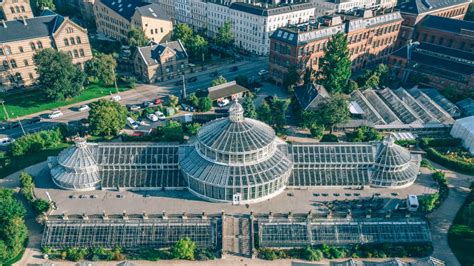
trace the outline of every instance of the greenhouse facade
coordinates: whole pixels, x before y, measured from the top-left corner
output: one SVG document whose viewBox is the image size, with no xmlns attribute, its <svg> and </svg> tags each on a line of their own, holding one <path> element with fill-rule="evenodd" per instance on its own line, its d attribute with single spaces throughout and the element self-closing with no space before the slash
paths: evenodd
<svg viewBox="0 0 474 266">
<path fill-rule="evenodd" d="M 396 144 L 390 138 L 381 142 L 361 143 L 317 143 L 311 144 L 293 143 L 289 144 L 278 138 L 271 127 L 260 121 L 243 117 L 244 110 L 240 104 L 234 103 L 229 110 L 229 116 L 211 121 L 200 129 L 194 142 L 182 145 L 163 143 L 88 143 L 82 139 L 78 139 L 75 146 L 67 148 L 57 156 L 48 158 L 52 178 L 55 184 L 64 189 L 84 191 L 97 189 L 120 188 L 139 190 L 144 189 L 187 189 L 198 197 L 211 201 L 240 203 L 254 203 L 276 196 L 286 188 L 353 187 L 369 186 L 395 188 L 404 187 L 413 183 L 418 175 L 421 158 Z"/>
</svg>

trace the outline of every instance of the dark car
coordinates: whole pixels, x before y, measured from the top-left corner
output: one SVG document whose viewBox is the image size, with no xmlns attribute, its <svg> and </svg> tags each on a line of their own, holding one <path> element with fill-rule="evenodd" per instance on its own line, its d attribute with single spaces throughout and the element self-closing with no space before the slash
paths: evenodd
<svg viewBox="0 0 474 266">
<path fill-rule="evenodd" d="M 220 74 L 216 71 L 211 73 L 208 75 L 211 77 L 216 77 Z"/>
<path fill-rule="evenodd" d="M 38 117 L 34 117 L 28 121 L 27 122 L 28 124 L 32 124 L 37 123 L 41 121 L 41 117 L 37 116 Z"/>
<path fill-rule="evenodd" d="M 152 102 L 150 101 L 146 101 L 142 103 L 142 108 L 152 107 L 156 105 Z"/>
<path fill-rule="evenodd" d="M 176 84 L 173 85 L 178 86 L 183 85 L 183 82 L 184 81 L 180 80 L 174 83 Z"/>
<path fill-rule="evenodd" d="M 238 67 L 236 66 L 232 66 L 234 67 L 231 67 L 229 71 L 231 72 L 235 72 L 238 71 Z"/>
<path fill-rule="evenodd" d="M 197 77 L 192 77 L 187 80 L 190 82 L 196 82 L 198 80 Z"/>
</svg>

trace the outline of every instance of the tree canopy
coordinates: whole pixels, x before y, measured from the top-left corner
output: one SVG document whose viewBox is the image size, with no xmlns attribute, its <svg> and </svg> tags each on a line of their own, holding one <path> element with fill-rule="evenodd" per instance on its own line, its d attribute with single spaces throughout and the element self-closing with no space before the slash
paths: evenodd
<svg viewBox="0 0 474 266">
<path fill-rule="evenodd" d="M 272 101 L 264 101 L 258 109 L 257 115 L 259 118 L 261 120 L 272 126 L 276 131 L 280 133 L 284 131 L 284 126 L 286 123 L 286 115 L 289 105 L 289 100 L 285 99 L 280 99 L 277 97 L 273 97 Z"/>
<path fill-rule="evenodd" d="M 196 251 L 197 248 L 195 243 L 188 237 L 187 237 L 177 241 L 172 249 L 172 253 L 174 258 L 190 260 L 195 260 L 195 256 L 194 255 Z"/>
<path fill-rule="evenodd" d="M 26 211 L 21 203 L 14 198 L 14 191 L 7 189 L 0 189 L 0 264 L 1 264 L 17 256 L 23 250 L 27 237 L 27 229 L 24 222 L 24 218 Z"/>
<path fill-rule="evenodd" d="M 134 27 L 127 32 L 128 41 L 128 45 L 132 47 L 138 47 L 145 46 L 149 41 L 146 37 L 146 35 L 143 29 Z"/>
<path fill-rule="evenodd" d="M 174 28 L 172 36 L 173 41 L 174 40 L 179 40 L 184 44 L 186 44 L 190 42 L 194 34 L 192 29 L 190 28 L 188 24 L 184 23 L 180 23 Z"/>
<path fill-rule="evenodd" d="M 99 53 L 92 59 L 86 62 L 85 67 L 86 72 L 89 76 L 96 77 L 99 81 L 108 86 L 113 85 L 115 80 L 115 70 L 117 66 L 117 62 L 113 56 L 109 54 L 105 54 Z"/>
<path fill-rule="evenodd" d="M 257 114 L 255 105 L 251 96 L 246 96 L 242 98 L 241 104 L 244 110 L 244 116 L 250 118 L 255 119 L 257 118 Z"/>
<path fill-rule="evenodd" d="M 347 40 L 343 32 L 339 32 L 331 37 L 331 38 L 324 50 L 325 54 L 319 61 L 319 65 L 318 80 L 319 84 L 323 85 L 328 92 L 335 93 L 343 92 L 351 75 L 351 63 Z"/>
<path fill-rule="evenodd" d="M 226 83 L 227 81 L 225 77 L 221 75 L 218 76 L 218 77 L 211 81 L 211 86 L 215 86 Z"/>
<path fill-rule="evenodd" d="M 359 86 L 365 89 L 373 88 L 379 86 L 388 86 L 390 81 L 389 78 L 389 71 L 388 67 L 384 64 L 378 64 L 374 69 L 370 69 L 366 70 L 362 76 L 358 79 Z"/>
<path fill-rule="evenodd" d="M 194 35 L 191 39 L 189 43 L 185 45 L 189 52 L 191 57 L 195 59 L 199 59 L 203 61 L 203 63 L 205 59 L 205 55 L 206 55 L 208 51 L 209 45 L 206 39 L 199 35 Z"/>
<path fill-rule="evenodd" d="M 201 97 L 200 99 L 199 97 L 198 107 L 199 111 L 203 112 L 207 112 L 211 110 L 212 106 L 212 100 L 208 97 Z"/>
<path fill-rule="evenodd" d="M 234 41 L 234 35 L 232 31 L 232 25 L 230 21 L 226 21 L 223 25 L 223 26 L 219 28 L 217 36 L 214 38 L 214 42 L 219 46 L 223 47 L 228 48 L 233 45 Z"/>
<path fill-rule="evenodd" d="M 127 109 L 118 102 L 109 100 L 102 99 L 98 101 L 91 104 L 88 118 L 91 129 L 94 135 L 111 136 L 118 135 L 123 128 L 124 130 L 126 123 Z"/>
<path fill-rule="evenodd" d="M 349 118 L 349 109 L 347 100 L 345 96 L 341 94 L 335 94 L 326 102 L 320 108 L 317 113 L 320 120 L 320 124 L 324 125 L 325 127 L 330 129 L 331 133 L 333 131 L 333 127 L 337 124 L 346 122 Z"/>
<path fill-rule="evenodd" d="M 55 0 L 35 0 L 31 1 L 32 8 L 34 9 L 37 14 L 41 12 L 42 10 L 46 9 L 55 10 L 56 8 L 54 1 Z"/>
<path fill-rule="evenodd" d="M 79 95 L 80 92 L 83 88 L 83 84 L 86 78 L 84 73 L 79 66 L 73 64 L 72 59 L 68 54 L 56 51 L 50 48 L 48 48 L 40 51 L 33 56 L 36 67 L 36 70 L 39 75 L 38 82 L 40 89 L 46 91 L 47 97 L 53 100 L 62 100 Z"/>
</svg>

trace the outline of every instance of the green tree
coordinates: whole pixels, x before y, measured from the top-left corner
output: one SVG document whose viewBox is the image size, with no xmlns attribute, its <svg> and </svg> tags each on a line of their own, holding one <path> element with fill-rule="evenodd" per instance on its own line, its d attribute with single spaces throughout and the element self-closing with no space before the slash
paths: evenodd
<svg viewBox="0 0 474 266">
<path fill-rule="evenodd" d="M 96 78 L 104 84 L 108 86 L 113 85 L 115 81 L 115 70 L 117 66 L 117 63 L 115 59 L 112 55 L 99 53 L 92 59 L 86 62 L 85 66 L 85 70 L 88 75 Z"/>
<path fill-rule="evenodd" d="M 234 41 L 234 35 L 232 31 L 232 26 L 231 22 L 227 21 L 226 21 L 223 26 L 219 28 L 218 33 L 214 40 L 214 41 L 217 45 L 225 48 L 229 48 L 233 45 Z"/>
<path fill-rule="evenodd" d="M 324 86 L 327 91 L 331 93 L 335 93 L 342 92 L 347 85 L 347 83 L 351 75 L 351 63 L 346 36 L 341 32 L 339 32 L 331 37 L 331 38 L 324 50 L 325 55 L 320 59 L 319 64 L 318 80 L 320 84 Z"/>
<path fill-rule="evenodd" d="M 197 108 L 198 108 L 199 103 L 199 99 L 196 95 L 195 93 L 191 93 L 188 98 L 187 101 L 192 107 Z"/>
<path fill-rule="evenodd" d="M 227 81 L 225 77 L 221 75 L 218 76 L 218 77 L 211 81 L 211 86 L 216 86 L 222 84 L 227 83 Z"/>
<path fill-rule="evenodd" d="M 138 47 L 145 46 L 149 41 L 146 37 L 144 30 L 140 28 L 138 28 L 133 27 L 127 34 L 128 39 L 127 41 L 129 46 L 134 47 Z"/>
<path fill-rule="evenodd" d="M 345 90 L 343 90 L 344 93 L 349 94 L 358 89 L 358 83 L 355 81 L 351 79 L 348 82 L 347 87 L 346 85 Z"/>
<path fill-rule="evenodd" d="M 203 112 L 207 112 L 211 110 L 212 106 L 212 100 L 208 97 L 201 97 L 200 99 L 199 97 L 199 102 L 198 107 L 199 111 Z"/>
<path fill-rule="evenodd" d="M 180 40 L 186 47 L 187 49 L 187 46 L 190 42 L 193 37 L 193 31 L 187 24 L 183 23 L 179 23 L 174 29 L 173 31 L 172 38 L 174 40 Z"/>
<path fill-rule="evenodd" d="M 360 79 L 361 86 L 365 89 L 373 88 L 379 86 L 385 86 L 389 85 L 389 71 L 388 67 L 384 64 L 380 64 L 374 69 L 370 70 L 366 70 L 364 74 Z"/>
<path fill-rule="evenodd" d="M 474 21 L 474 3 L 471 3 L 468 8 L 468 9 L 464 18 L 464 20 L 469 21 Z"/>
<path fill-rule="evenodd" d="M 13 191 L 8 189 L 0 189 L 0 265 L 5 261 L 15 257 L 23 250 L 27 237 L 27 229 L 24 222 L 24 216 L 26 211 L 21 203 L 15 199 Z"/>
<path fill-rule="evenodd" d="M 314 138 L 319 139 L 323 136 L 324 130 L 324 126 L 318 125 L 315 123 L 313 124 L 311 124 L 309 128 L 311 136 Z"/>
<path fill-rule="evenodd" d="M 243 75 L 238 75 L 235 79 L 236 83 L 239 85 L 247 88 L 249 85 L 249 80 L 247 76 Z"/>
<path fill-rule="evenodd" d="M 314 249 L 310 247 L 308 247 L 303 250 L 303 254 L 302 255 L 305 260 L 312 261 L 319 261 L 323 259 L 323 253 L 318 249 Z"/>
<path fill-rule="evenodd" d="M 349 111 L 348 104 L 347 100 L 344 95 L 340 94 L 335 94 L 326 102 L 325 102 L 317 112 L 318 119 L 321 124 L 330 129 L 331 134 L 333 130 L 333 127 L 337 124 L 346 122 L 349 118 Z"/>
<path fill-rule="evenodd" d="M 280 99 L 276 97 L 275 96 L 271 102 L 272 118 L 272 124 L 276 131 L 281 133 L 286 123 L 286 115 L 289 105 L 289 101 L 286 99 Z"/>
<path fill-rule="evenodd" d="M 290 65 L 288 68 L 288 72 L 285 76 L 283 82 L 283 87 L 289 91 L 290 92 L 292 92 L 295 85 L 299 82 L 301 78 L 298 72 L 296 65 Z"/>
<path fill-rule="evenodd" d="M 184 134 L 183 129 L 180 123 L 176 121 L 170 120 L 166 125 L 161 127 L 162 134 L 165 141 L 173 141 L 182 142 L 184 139 Z"/>
<path fill-rule="evenodd" d="M 194 255 L 196 250 L 196 245 L 190 238 L 186 237 L 177 241 L 172 249 L 172 253 L 174 258 L 180 259 L 193 260 L 195 259 Z"/>
<path fill-rule="evenodd" d="M 209 45 L 206 39 L 199 35 L 196 35 L 191 38 L 190 42 L 186 46 L 192 58 L 202 60 L 200 61 L 204 62 L 205 58 L 206 53 L 207 54 L 209 47 Z"/>
<path fill-rule="evenodd" d="M 270 106 L 268 102 L 267 101 L 263 101 L 257 110 L 257 115 L 258 119 L 268 124 L 270 124 L 272 121 L 272 111 Z"/>
<path fill-rule="evenodd" d="M 244 96 L 246 97 L 243 97 L 241 104 L 244 110 L 244 116 L 249 118 L 256 119 L 257 117 L 257 113 L 255 105 L 253 101 L 252 97 L 248 96 Z"/>
<path fill-rule="evenodd" d="M 169 95 L 168 97 L 169 99 L 169 103 L 170 107 L 175 108 L 178 106 L 179 102 L 179 98 L 177 96 L 173 95 Z"/>
<path fill-rule="evenodd" d="M 118 102 L 109 100 L 102 99 L 96 102 L 95 102 L 90 105 L 89 118 L 88 118 L 91 130 L 96 135 L 109 136 L 113 136 L 119 134 L 121 130 L 125 128 L 126 122 L 127 113 L 127 109 Z"/>
<path fill-rule="evenodd" d="M 467 225 L 474 229 L 474 202 L 470 202 L 465 208 L 462 214 L 464 220 Z"/>
<path fill-rule="evenodd" d="M 198 132 L 201 127 L 201 124 L 197 123 L 190 123 L 185 126 L 185 128 L 187 133 L 194 136 L 195 134 L 196 136 Z"/>
<path fill-rule="evenodd" d="M 54 1 L 55 0 L 33 0 L 32 3 L 32 7 L 35 11 L 35 13 L 39 13 L 43 10 L 46 9 L 55 10 L 56 8 Z"/>
<path fill-rule="evenodd" d="M 86 77 L 80 67 L 72 63 L 72 58 L 65 53 L 56 51 L 50 48 L 48 48 L 40 51 L 33 56 L 36 67 L 36 70 L 39 75 L 38 82 L 40 88 L 46 92 L 48 98 L 55 100 L 62 100 L 79 95 L 80 91 L 83 89 L 83 84 L 86 78 Z"/>
</svg>

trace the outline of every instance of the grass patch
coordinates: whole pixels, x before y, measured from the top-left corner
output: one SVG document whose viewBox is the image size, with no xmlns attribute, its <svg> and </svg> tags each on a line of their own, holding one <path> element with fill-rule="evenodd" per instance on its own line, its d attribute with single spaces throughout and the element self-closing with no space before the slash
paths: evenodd
<svg viewBox="0 0 474 266">
<path fill-rule="evenodd" d="M 53 148 L 41 150 L 32 154 L 27 154 L 19 156 L 9 156 L 4 154 L 3 158 L 0 158 L 0 179 L 25 168 L 32 165 L 45 161 L 49 156 L 54 156 L 56 155 L 65 148 L 69 146 L 68 144 L 61 144 Z"/>
<path fill-rule="evenodd" d="M 53 109 L 72 104 L 84 101 L 109 95 L 115 92 L 115 86 L 107 87 L 97 84 L 91 84 L 81 92 L 81 94 L 71 99 L 63 101 L 52 101 L 46 97 L 46 94 L 42 91 L 37 89 L 31 90 L 23 90 L 5 94 L 2 98 L 5 102 L 5 106 L 10 118 L 27 115 Z M 119 91 L 125 91 L 129 89 L 129 86 L 119 85 Z M 5 120 L 5 115 L 2 109 L 0 112 L 0 120 Z"/>
<path fill-rule="evenodd" d="M 449 230 L 448 235 L 448 242 L 453 252 L 459 261 L 461 265 L 474 265 L 474 253 L 472 252 L 472 248 L 474 245 L 474 228 L 472 225 L 472 217 L 467 212 L 468 207 L 474 203 L 474 191 L 471 190 L 469 195 L 459 211 L 458 212 L 452 226 Z M 467 220 L 471 218 L 471 221 Z"/>
</svg>

